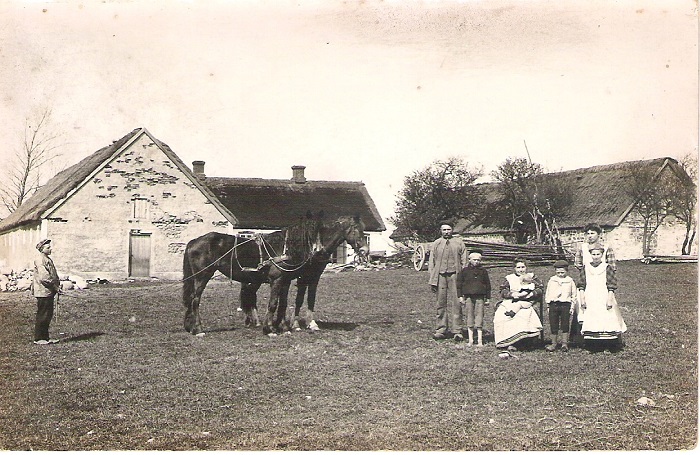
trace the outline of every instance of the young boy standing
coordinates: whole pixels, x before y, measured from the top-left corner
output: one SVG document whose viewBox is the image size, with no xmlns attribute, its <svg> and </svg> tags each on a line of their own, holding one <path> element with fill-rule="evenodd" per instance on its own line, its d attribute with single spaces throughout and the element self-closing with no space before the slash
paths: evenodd
<svg viewBox="0 0 700 455">
<path fill-rule="evenodd" d="M 570 326 L 570 316 L 572 305 L 575 301 L 577 293 L 576 285 L 573 279 L 567 275 L 569 263 L 565 260 L 559 260 L 554 263 L 555 275 L 551 277 L 547 285 L 545 296 L 545 301 L 549 306 L 549 319 L 552 336 L 552 344 L 546 346 L 546 351 L 554 352 L 561 338 L 561 350 L 565 352 L 568 351 L 568 342 Z"/>
<path fill-rule="evenodd" d="M 491 284 L 487 270 L 481 266 L 482 256 L 482 251 L 476 249 L 469 252 L 467 265 L 459 272 L 457 285 L 460 304 L 466 303 L 468 334 L 468 345 L 474 345 L 474 329 L 476 329 L 477 335 L 477 346 L 483 346 L 483 330 L 484 306 L 490 302 Z"/>
</svg>

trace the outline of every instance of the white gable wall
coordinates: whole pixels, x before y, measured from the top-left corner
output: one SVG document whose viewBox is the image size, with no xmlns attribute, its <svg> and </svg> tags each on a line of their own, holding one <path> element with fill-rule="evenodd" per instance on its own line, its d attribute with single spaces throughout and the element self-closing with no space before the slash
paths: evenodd
<svg viewBox="0 0 700 455">
<path fill-rule="evenodd" d="M 608 234 L 611 243 L 614 247 L 617 259 L 639 259 L 643 257 L 642 245 L 643 229 L 643 220 L 637 215 L 631 212 L 622 223 Z M 680 256 L 685 233 L 685 228 L 683 224 L 668 218 L 649 239 L 649 255 L 654 256 Z M 695 247 L 693 253 L 698 254 Z"/>
<path fill-rule="evenodd" d="M 227 220 L 190 180 L 145 133 L 138 138 L 69 198 L 48 217 L 47 235 L 57 244 L 52 258 L 62 274 L 75 274 L 88 278 L 122 279 L 129 276 L 130 237 L 132 233 L 150 234 L 150 276 L 167 279 L 180 279 L 182 275 L 182 258 L 187 241 L 211 231 L 230 233 L 231 227 Z"/>
</svg>

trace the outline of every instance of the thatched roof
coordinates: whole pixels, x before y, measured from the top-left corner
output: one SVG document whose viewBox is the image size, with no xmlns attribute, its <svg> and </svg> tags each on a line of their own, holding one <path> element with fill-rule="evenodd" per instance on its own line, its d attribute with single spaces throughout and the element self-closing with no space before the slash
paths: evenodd
<svg viewBox="0 0 700 455">
<path fill-rule="evenodd" d="M 278 229 L 295 223 L 309 211 L 315 214 L 323 209 L 326 219 L 332 219 L 338 216 L 360 214 L 368 231 L 381 231 L 386 229 L 381 217 L 364 184 L 360 182 L 320 181 L 308 181 L 301 183 L 285 180 L 197 177 L 166 144 L 156 139 L 144 128 L 138 128 L 59 173 L 50 180 L 19 207 L 16 211 L 0 222 L 0 233 L 20 226 L 39 222 L 46 217 L 96 173 L 109 163 L 142 134 L 146 134 L 234 226 L 253 229 Z"/>
<path fill-rule="evenodd" d="M 85 180 L 94 170 L 108 159 L 117 150 L 134 137 L 139 130 L 136 129 L 110 145 L 101 149 L 74 165 L 60 172 L 44 185 L 11 214 L 0 223 L 0 232 L 5 231 L 26 224 L 40 221 L 44 212 L 51 208 L 77 186 L 77 184 Z"/>
<path fill-rule="evenodd" d="M 315 181 L 307 180 L 303 183 L 297 183 L 293 180 L 249 178 L 227 178 L 206 176 L 205 182 L 228 209 L 237 216 L 240 227 L 252 229 L 276 229 L 294 224 L 309 211 L 314 214 L 322 210 L 326 219 L 333 219 L 339 216 L 360 214 L 367 231 L 382 231 L 386 228 L 378 211 L 364 184 L 360 182 L 334 181 Z"/>
<path fill-rule="evenodd" d="M 141 135 L 146 134 L 169 158 L 212 202 L 233 225 L 237 220 L 226 210 L 205 185 L 200 182 L 189 169 L 170 148 L 167 144 L 163 143 L 155 138 L 144 128 L 137 128 L 118 140 L 85 158 L 76 164 L 58 173 L 28 199 L 14 212 L 0 222 L 0 232 L 4 232 L 20 226 L 39 222 L 83 184 L 95 173 L 121 154 L 122 150 Z"/>
<path fill-rule="evenodd" d="M 574 170 L 543 174 L 542 178 L 563 184 L 571 190 L 572 200 L 568 208 L 556 221 L 558 229 L 581 229 L 588 223 L 597 223 L 604 227 L 617 227 L 632 209 L 634 202 L 629 194 L 631 171 L 648 169 L 654 172 L 660 172 L 667 167 L 681 178 L 688 178 L 684 171 L 673 158 L 658 158 L 656 159 L 623 162 L 607 165 L 603 165 Z M 507 232 L 507 227 L 477 225 L 464 221 L 457 224 L 455 231 L 465 234 L 486 234 Z M 480 185 L 487 200 L 492 203 L 500 198 L 499 183 L 486 183 Z"/>
</svg>

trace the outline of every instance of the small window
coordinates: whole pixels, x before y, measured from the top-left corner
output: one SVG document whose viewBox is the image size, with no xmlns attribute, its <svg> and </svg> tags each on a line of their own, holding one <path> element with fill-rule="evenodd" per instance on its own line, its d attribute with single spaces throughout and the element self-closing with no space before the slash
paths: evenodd
<svg viewBox="0 0 700 455">
<path fill-rule="evenodd" d="M 134 207 L 133 218 L 136 219 L 148 219 L 148 200 L 143 198 L 133 199 L 133 209 Z"/>
</svg>

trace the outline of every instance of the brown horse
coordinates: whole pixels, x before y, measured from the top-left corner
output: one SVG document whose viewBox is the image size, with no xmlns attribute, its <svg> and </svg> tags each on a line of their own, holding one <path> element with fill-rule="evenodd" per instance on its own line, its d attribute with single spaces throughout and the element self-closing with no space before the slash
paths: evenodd
<svg viewBox="0 0 700 455">
<path fill-rule="evenodd" d="M 296 225 L 268 234 L 261 235 L 253 239 L 212 232 L 190 241 L 186 247 L 183 262 L 183 302 L 186 309 L 184 324 L 185 329 L 192 334 L 201 333 L 201 322 L 199 314 L 200 299 L 206 285 L 216 271 L 241 284 L 240 298 L 241 308 L 246 313 L 246 325 L 257 321 L 257 291 L 263 283 L 270 283 L 270 297 L 263 328 L 265 334 L 275 334 L 289 329 L 285 316 L 287 306 L 288 291 L 292 280 L 302 275 L 314 264 L 313 257 L 328 257 L 343 241 L 347 241 L 356 251 L 366 255 L 367 249 L 364 239 L 364 225 L 359 217 L 343 216 L 332 222 L 324 222 L 321 215 L 314 219 L 310 214 Z"/>
</svg>

